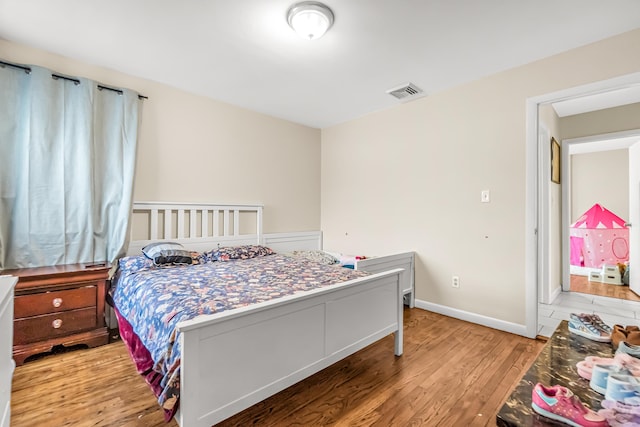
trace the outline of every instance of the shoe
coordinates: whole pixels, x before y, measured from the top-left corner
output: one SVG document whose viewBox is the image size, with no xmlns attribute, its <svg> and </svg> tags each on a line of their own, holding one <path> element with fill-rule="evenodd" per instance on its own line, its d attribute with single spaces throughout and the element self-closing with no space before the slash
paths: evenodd
<svg viewBox="0 0 640 427">
<path fill-rule="evenodd" d="M 631 325 L 624 327 L 620 325 L 614 325 L 613 330 L 611 334 L 611 340 L 613 349 L 616 350 L 621 342 L 626 342 L 633 345 L 640 345 L 640 327 L 633 325 Z"/>
<path fill-rule="evenodd" d="M 584 360 L 577 363 L 576 365 L 579 376 L 587 380 L 591 380 L 593 375 L 594 366 L 599 365 L 619 365 L 614 358 L 605 358 L 595 357 L 596 361 L 592 361 L 587 358 Z M 605 368 L 598 368 L 601 370 Z"/>
<path fill-rule="evenodd" d="M 602 409 L 598 410 L 598 414 L 604 417 L 611 427 L 640 427 L 640 401 L 635 401 L 627 403 L 607 400 L 603 400 L 601 403 Z"/>
<path fill-rule="evenodd" d="M 553 420 L 559 421 L 574 427 L 609 427 L 605 418 L 588 408 L 567 388 L 560 386 L 547 387 L 539 383 L 534 386 L 532 393 L 532 409 L 537 413 Z"/>
<path fill-rule="evenodd" d="M 636 345 L 628 343 L 625 341 L 621 341 L 618 345 L 616 352 L 616 356 L 620 354 L 626 354 L 638 359 L 640 359 L 640 345 Z"/>
<path fill-rule="evenodd" d="M 627 414 L 640 416 L 640 399 L 636 398 L 632 399 L 628 399 L 627 401 L 623 402 L 608 400 L 604 399 L 601 403 L 601 406 L 606 409 L 611 409 L 617 412 Z"/>
<path fill-rule="evenodd" d="M 626 353 L 619 352 L 612 358 L 592 356 L 587 356 L 584 360 L 577 363 L 576 366 L 578 374 L 584 379 L 591 380 L 594 366 L 598 364 L 601 365 L 617 365 L 621 368 L 627 369 L 632 376 L 640 377 L 640 360 L 633 357 Z"/>
<path fill-rule="evenodd" d="M 607 343 L 611 341 L 611 335 L 597 328 L 593 325 L 589 323 L 575 323 L 573 320 L 569 322 L 568 328 L 570 332 L 575 334 L 589 339 L 594 341 Z"/>
<path fill-rule="evenodd" d="M 605 393 L 605 399 L 624 403 L 629 402 L 638 401 L 640 398 L 640 381 L 636 378 L 630 375 L 612 374 L 608 376 Z"/>
<path fill-rule="evenodd" d="M 590 320 L 592 324 L 602 331 L 608 334 L 610 334 L 613 332 L 613 328 L 602 321 L 602 320 L 598 315 L 594 314 L 590 315 L 588 316 L 590 316 Z"/>
<path fill-rule="evenodd" d="M 574 313 L 570 313 L 570 320 L 575 323 L 579 323 L 590 324 L 608 334 L 612 334 L 613 328 L 605 323 L 597 314 L 582 313 L 578 314 Z"/>
<path fill-rule="evenodd" d="M 584 313 L 576 314 L 578 313 L 571 313 L 570 316 L 570 321 L 576 323 L 591 323 L 590 320 L 590 314 Z"/>
<path fill-rule="evenodd" d="M 576 365 L 577 371 L 579 376 L 587 380 L 591 380 L 592 376 L 593 365 L 590 364 L 583 360 L 584 361 L 579 361 Z"/>
<path fill-rule="evenodd" d="M 596 364 L 605 365 L 611 365 L 618 364 L 615 358 L 609 358 L 593 356 L 587 356 L 584 360 L 577 363 L 576 366 L 579 375 L 584 379 L 591 380 L 592 376 L 593 369 Z"/>
<path fill-rule="evenodd" d="M 600 394 L 605 395 L 610 377 L 613 375 L 632 376 L 629 370 L 617 364 L 595 364 L 592 370 L 592 376 L 589 384 L 592 389 Z"/>
</svg>

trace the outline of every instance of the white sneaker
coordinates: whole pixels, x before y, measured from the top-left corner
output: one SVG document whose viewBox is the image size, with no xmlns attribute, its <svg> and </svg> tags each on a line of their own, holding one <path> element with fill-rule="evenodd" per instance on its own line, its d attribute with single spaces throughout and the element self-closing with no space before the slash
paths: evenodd
<svg viewBox="0 0 640 427">
<path fill-rule="evenodd" d="M 636 400 L 640 397 L 640 382 L 635 376 L 628 375 L 610 374 L 606 381 L 605 399 L 613 401 L 624 402 Z"/>
</svg>

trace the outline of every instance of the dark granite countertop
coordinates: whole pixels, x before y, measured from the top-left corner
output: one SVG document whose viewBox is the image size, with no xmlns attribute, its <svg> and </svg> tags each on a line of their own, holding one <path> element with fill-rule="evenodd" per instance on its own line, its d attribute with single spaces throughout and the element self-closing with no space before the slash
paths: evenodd
<svg viewBox="0 0 640 427">
<path fill-rule="evenodd" d="M 576 369 L 576 363 L 588 356 L 613 357 L 613 351 L 610 343 L 599 343 L 568 332 L 568 321 L 562 321 L 537 358 L 515 388 L 497 415 L 496 422 L 498 426 L 537 426 L 558 425 L 558 423 L 534 413 L 531 407 L 531 396 L 533 387 L 536 383 L 540 382 L 547 386 L 560 385 L 571 389 L 587 406 L 596 411 L 601 408 L 600 403 L 604 397 L 591 389 L 588 381 L 579 376 Z"/>
</svg>

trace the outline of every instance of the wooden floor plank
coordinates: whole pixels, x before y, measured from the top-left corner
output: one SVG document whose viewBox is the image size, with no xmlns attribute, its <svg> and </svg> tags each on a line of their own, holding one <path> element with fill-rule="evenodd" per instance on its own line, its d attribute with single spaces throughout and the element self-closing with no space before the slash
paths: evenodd
<svg viewBox="0 0 640 427">
<path fill-rule="evenodd" d="M 297 426 L 320 425 L 348 426 L 463 425 L 495 425 L 495 416 L 507 396 L 543 347 L 544 343 L 454 319 L 419 309 L 405 309 L 405 354 L 399 358 L 393 355 L 393 337 L 388 337 L 335 364 L 223 422 L 219 426 Z M 48 356 L 16 368 L 12 392 L 12 427 L 82 426 L 176 427 L 176 421 L 165 423 L 162 412 L 143 379 L 136 372 L 123 344 L 117 342 L 101 347 Z"/>
<path fill-rule="evenodd" d="M 633 301 L 640 301 L 640 296 L 631 291 L 628 285 L 616 285 L 598 282 L 592 282 L 588 280 L 588 276 L 574 275 L 570 275 L 570 289 L 572 292 L 576 292 L 621 299 Z"/>
</svg>

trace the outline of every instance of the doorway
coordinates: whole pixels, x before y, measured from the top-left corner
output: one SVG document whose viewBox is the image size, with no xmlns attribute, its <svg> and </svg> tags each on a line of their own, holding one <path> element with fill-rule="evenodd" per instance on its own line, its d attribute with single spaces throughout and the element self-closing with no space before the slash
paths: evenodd
<svg viewBox="0 0 640 427">
<path fill-rule="evenodd" d="M 601 242 L 596 242 L 603 254 L 603 258 L 616 259 L 607 264 L 614 264 L 629 256 L 629 232 L 617 227 L 624 227 L 631 215 L 630 203 L 631 199 L 630 188 L 633 177 L 631 170 L 631 148 L 640 141 L 640 129 L 562 140 L 562 164 L 565 172 L 562 184 L 562 253 L 570 255 L 571 261 L 565 257 L 562 264 L 562 292 L 577 292 L 627 300 L 640 301 L 640 297 L 631 291 L 628 286 L 619 286 L 612 284 L 618 280 L 605 281 L 601 269 L 589 268 L 588 259 L 585 266 L 578 266 L 578 251 L 572 247 L 571 224 L 584 212 L 598 212 L 595 203 L 606 212 L 610 211 L 618 217 L 612 224 L 601 224 L 613 228 L 602 232 L 607 235 Z M 615 273 L 620 275 L 619 285 L 624 272 L 616 269 Z M 581 230 L 574 230 L 574 234 L 581 234 Z"/>
<path fill-rule="evenodd" d="M 549 281 L 549 276 L 553 263 L 562 263 L 562 260 L 550 259 L 550 229 L 551 219 L 549 206 L 550 202 L 550 183 L 547 173 L 550 169 L 550 144 L 539 143 L 539 106 L 555 102 L 616 92 L 632 87 L 637 89 L 640 85 L 640 72 L 628 75 L 530 98 L 526 102 L 526 191 L 525 226 L 526 230 L 525 245 L 525 265 L 526 335 L 533 338 L 538 334 L 538 307 L 539 293 Z M 638 197 L 640 205 L 640 188 Z"/>
</svg>

